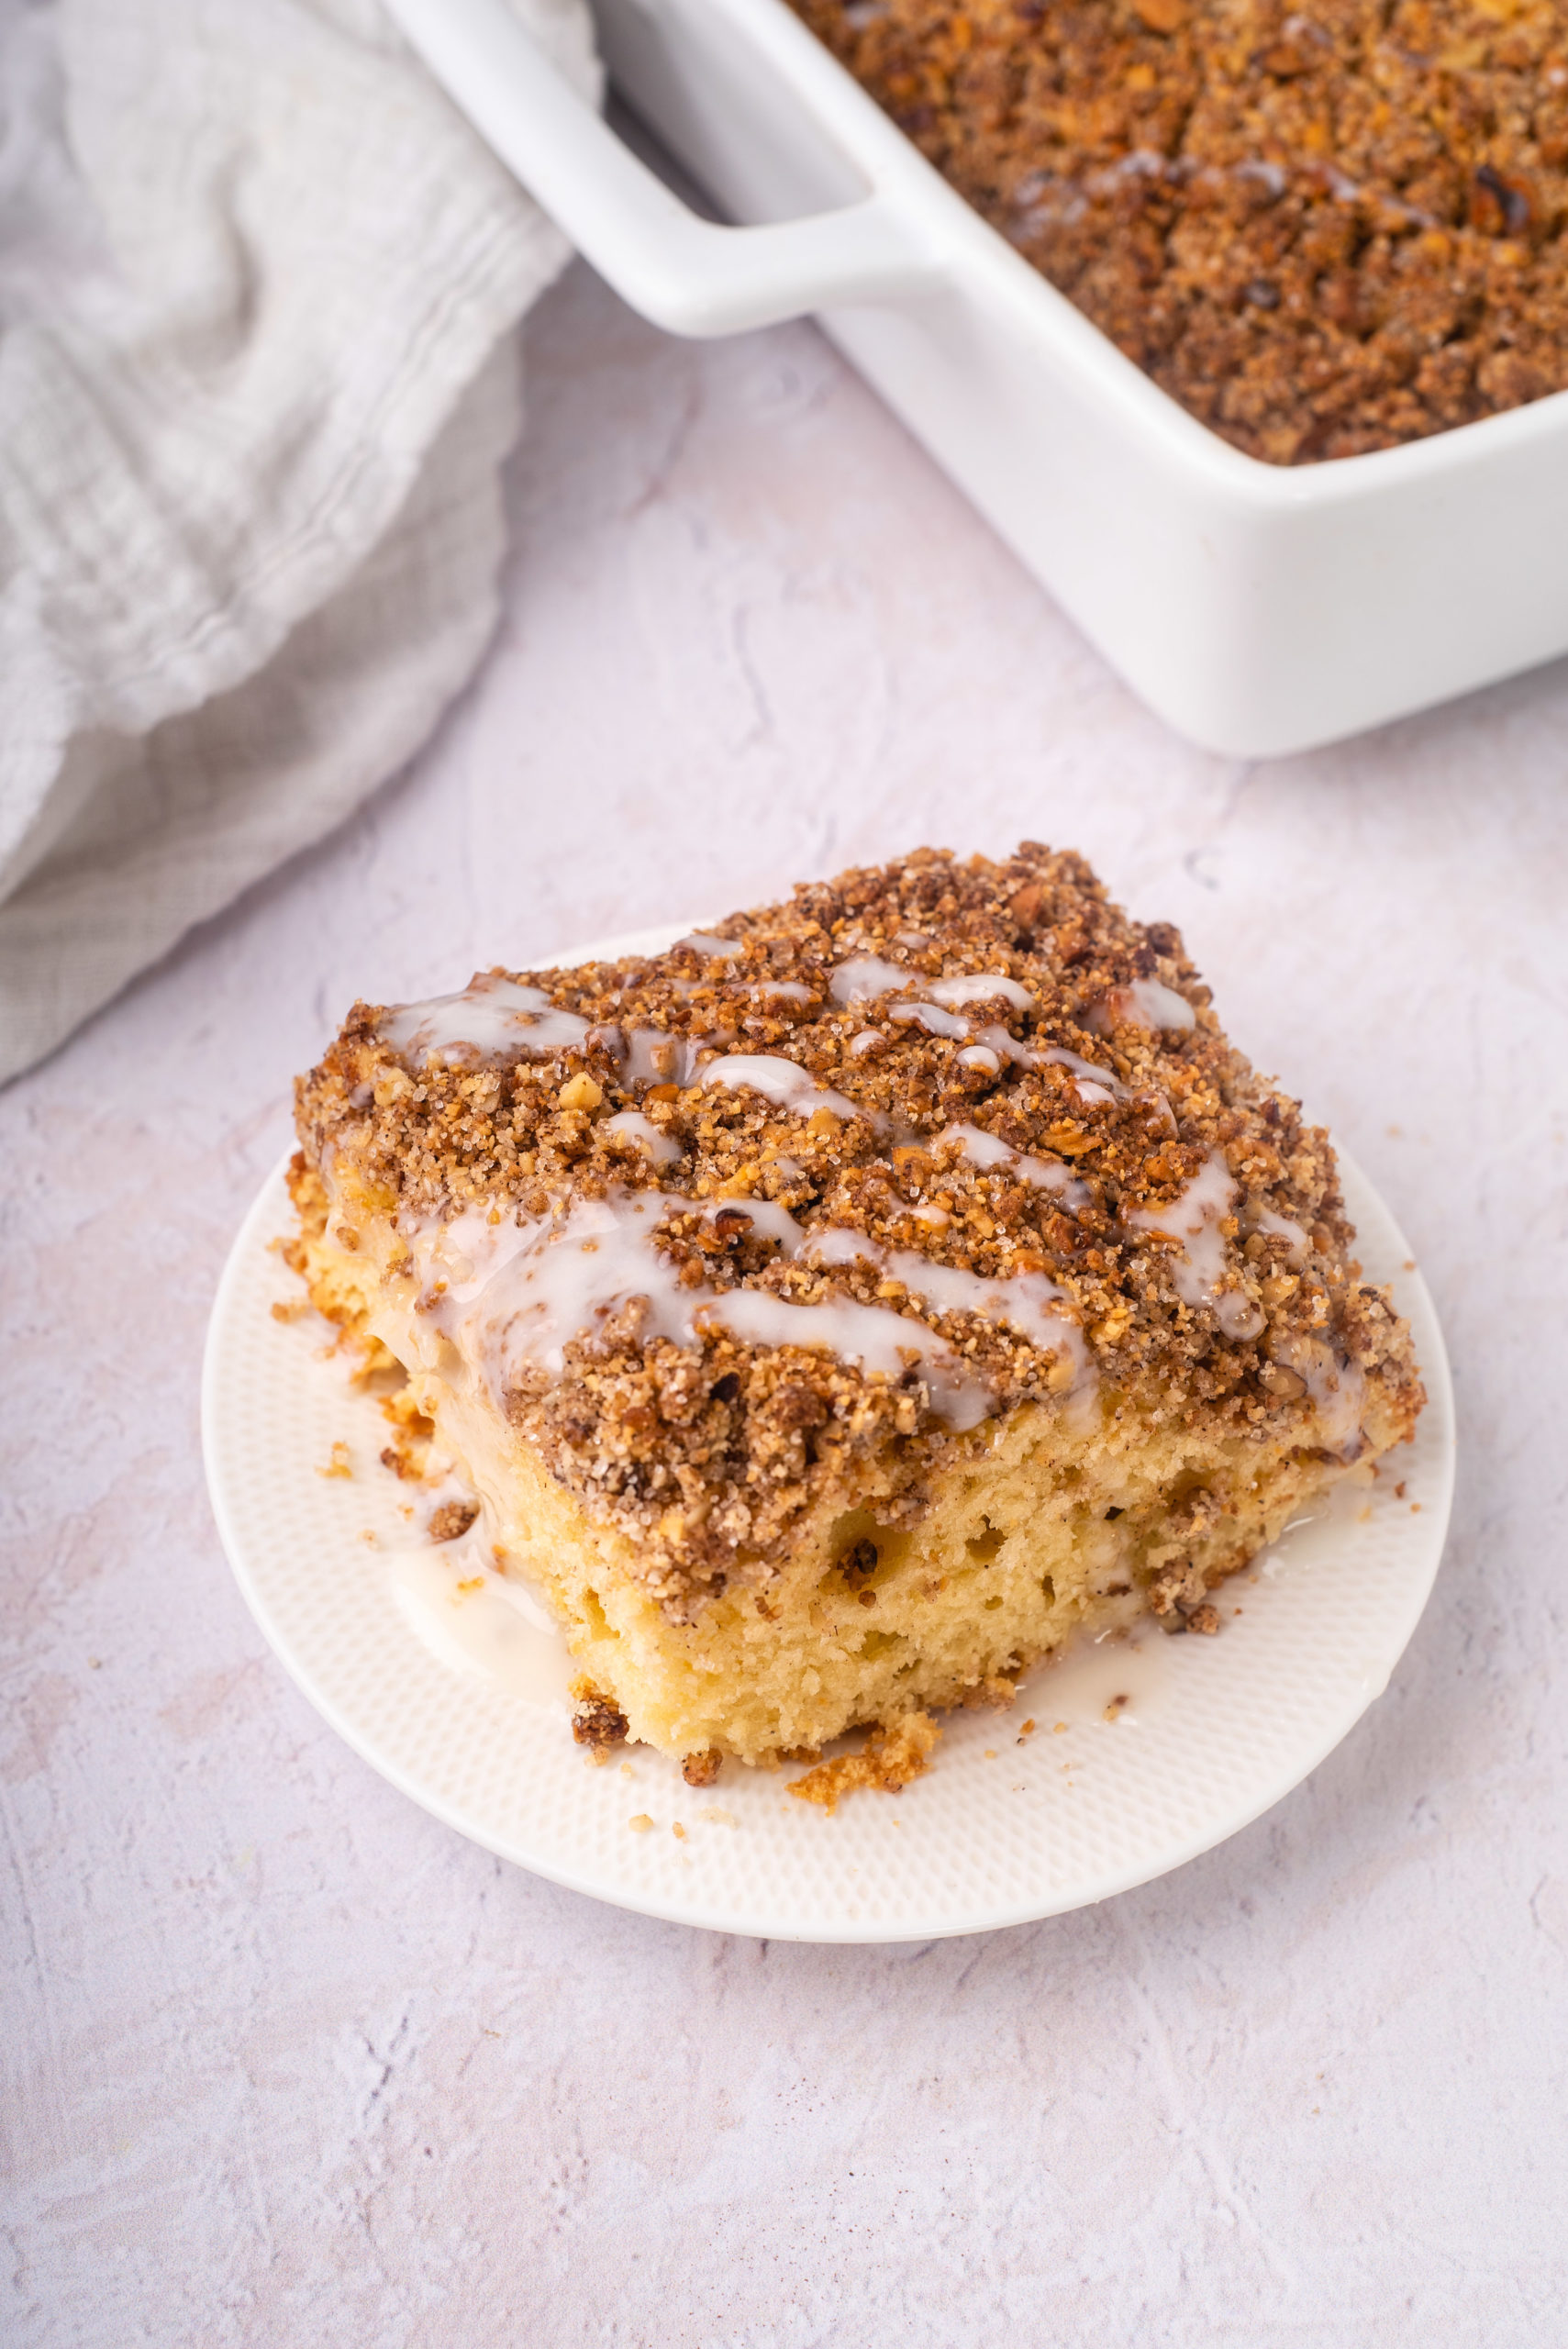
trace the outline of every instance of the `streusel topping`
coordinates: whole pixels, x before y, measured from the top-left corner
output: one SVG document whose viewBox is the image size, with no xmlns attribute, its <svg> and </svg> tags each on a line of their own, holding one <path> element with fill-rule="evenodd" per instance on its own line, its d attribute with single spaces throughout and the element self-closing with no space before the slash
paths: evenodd
<svg viewBox="0 0 1568 2349">
<path fill-rule="evenodd" d="M 1270 462 L 1296 463 L 1382 449 L 1535 400 L 1568 385 L 1568 19 L 1559 0 L 795 0 L 808 23 L 969 201 L 1171 395 L 1239 447 Z"/>
<path fill-rule="evenodd" d="M 1318 1402 L 1318 1426 L 1351 1452 L 1369 1373 L 1418 1394 L 1403 1332 L 1383 1294 L 1359 1282 L 1328 1141 L 1227 1042 L 1175 930 L 1128 919 L 1079 857 L 1028 843 L 1003 863 L 930 852 L 796 889 L 789 903 L 734 916 L 655 958 L 480 976 L 458 996 L 393 1010 L 360 1003 L 298 1097 L 301 1143 L 333 1189 L 349 1183 L 395 1218 L 428 1313 L 483 1348 L 501 1407 L 562 1482 L 638 1536 L 651 1582 L 676 1608 L 740 1575 L 763 1579 L 798 1518 L 857 1454 L 892 1462 L 887 1517 L 918 1513 L 923 1478 L 984 1418 L 1029 1399 L 1069 1408 L 1152 1408 L 1270 1439 Z"/>
</svg>

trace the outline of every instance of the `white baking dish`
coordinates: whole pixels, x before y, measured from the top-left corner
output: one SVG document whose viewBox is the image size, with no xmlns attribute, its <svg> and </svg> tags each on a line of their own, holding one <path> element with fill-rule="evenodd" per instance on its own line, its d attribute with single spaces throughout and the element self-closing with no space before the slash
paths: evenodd
<svg viewBox="0 0 1568 2349">
<path fill-rule="evenodd" d="M 1129 683 L 1169 723 L 1205 746 L 1237 755 L 1278 755 L 1344 736 L 1540 662 L 1568 650 L 1568 393 L 1390 451 L 1290 470 L 1265 466 L 1225 444 L 1160 390 L 957 196 L 780 0 L 594 0 L 612 80 L 738 228 L 702 221 L 647 172 L 550 65 L 501 0 L 393 0 L 394 11 L 439 78 L 583 252 L 633 306 L 673 331 L 704 336 L 741 330 L 810 311 Z"/>
</svg>

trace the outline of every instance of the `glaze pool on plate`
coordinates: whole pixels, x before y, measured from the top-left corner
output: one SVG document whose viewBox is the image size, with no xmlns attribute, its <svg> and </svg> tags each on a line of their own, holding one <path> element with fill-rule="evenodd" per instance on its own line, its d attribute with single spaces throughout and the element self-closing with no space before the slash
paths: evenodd
<svg viewBox="0 0 1568 2349">
<path fill-rule="evenodd" d="M 240 1589 L 281 1660 L 322 1716 L 384 1777 L 484 1848 L 580 1891 L 660 1917 L 770 1938 L 875 1942 L 976 1932 L 1071 1909 L 1158 1876 L 1235 1832 L 1292 1789 L 1343 1737 L 1385 1685 L 1420 1616 L 1440 1557 L 1453 1480 L 1452 1405 L 1440 1330 L 1407 1246 L 1379 1198 L 1340 1152 L 1344 1187 L 1368 1278 L 1391 1281 L 1413 1332 L 1429 1397 L 1415 1443 L 1390 1457 L 1380 1477 L 1296 1530 L 1226 1588 L 1224 1633 L 1089 1656 L 1031 1675 L 1012 1712 L 951 1715 L 931 1773 L 897 1798 L 856 1796 L 830 1818 L 786 1795 L 787 1776 L 728 1766 L 716 1788 L 694 1792 L 672 1762 L 641 1748 L 596 1769 L 571 1740 L 550 1642 L 510 1598 L 482 1590 L 482 1602 L 517 1612 L 517 1675 L 498 1680 L 456 1632 L 445 1652 L 430 1636 L 448 1569 L 411 1539 L 405 1491 L 377 1464 L 385 1429 L 373 1398 L 351 1392 L 340 1368 L 318 1361 L 321 1324 L 274 1319 L 271 1306 L 300 1292 L 269 1242 L 293 1224 L 280 1163 L 238 1237 L 215 1304 L 204 1377 L 204 1441 L 215 1515 Z M 684 932 L 684 924 L 558 958 L 654 951 Z M 348 1445 L 352 1475 L 323 1475 L 337 1443 Z"/>
</svg>

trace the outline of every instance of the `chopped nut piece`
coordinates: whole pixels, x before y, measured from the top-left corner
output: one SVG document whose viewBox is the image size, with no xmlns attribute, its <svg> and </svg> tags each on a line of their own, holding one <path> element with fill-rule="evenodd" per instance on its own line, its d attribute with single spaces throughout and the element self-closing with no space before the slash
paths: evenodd
<svg viewBox="0 0 1568 2349">
<path fill-rule="evenodd" d="M 1162 34 L 1173 34 L 1185 23 L 1188 14 L 1186 0 L 1132 0 L 1133 9 L 1140 19 L 1150 30 Z"/>
<path fill-rule="evenodd" d="M 572 1725 L 573 1740 L 606 1759 L 610 1748 L 626 1741 L 628 1726 L 625 1717 L 615 1704 L 584 1678 L 573 1683 L 572 1692 L 575 1706 Z"/>
<path fill-rule="evenodd" d="M 432 1512 L 427 1526 L 428 1537 L 433 1544 L 443 1544 L 458 1539 L 469 1530 L 480 1514 L 477 1501 L 454 1501 L 443 1504 Z"/>
</svg>

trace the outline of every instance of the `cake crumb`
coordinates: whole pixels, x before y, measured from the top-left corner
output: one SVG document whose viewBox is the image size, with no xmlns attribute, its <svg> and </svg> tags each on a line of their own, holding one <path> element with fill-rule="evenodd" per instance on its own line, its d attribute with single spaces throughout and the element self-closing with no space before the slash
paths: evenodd
<svg viewBox="0 0 1568 2349">
<path fill-rule="evenodd" d="M 872 1729 L 861 1752 L 821 1764 L 788 1787 L 789 1794 L 818 1805 L 831 1816 L 841 1798 L 862 1787 L 898 1793 L 929 1768 L 929 1757 L 942 1731 L 928 1714 L 913 1711 L 890 1726 Z"/>
<path fill-rule="evenodd" d="M 317 1466 L 317 1474 L 323 1478 L 351 1478 L 353 1474 L 350 1447 L 342 1440 L 333 1442 L 328 1464 Z"/>
<path fill-rule="evenodd" d="M 436 1544 L 443 1544 L 458 1539 L 469 1530 L 478 1518 L 479 1507 L 475 1501 L 450 1501 L 438 1508 L 428 1521 L 427 1531 L 429 1541 Z"/>
<path fill-rule="evenodd" d="M 628 1722 L 613 1702 L 584 1677 L 572 1685 L 571 1693 L 574 1702 L 573 1735 L 575 1742 L 590 1749 L 593 1759 L 607 1761 L 610 1748 L 626 1741 Z"/>
<path fill-rule="evenodd" d="M 641 1834 L 651 1831 L 654 1823 L 651 1816 L 645 1813 L 632 1815 L 628 1823 L 630 1831 Z"/>
<path fill-rule="evenodd" d="M 677 1820 L 673 1822 L 672 1829 L 673 1835 L 677 1839 L 684 1842 L 686 1838 L 686 1830 L 683 1823 Z"/>
<path fill-rule="evenodd" d="M 689 1787 L 699 1788 L 710 1786 L 718 1777 L 723 1757 L 717 1750 L 709 1749 L 687 1753 L 683 1759 L 681 1766 L 683 1778 Z"/>
<path fill-rule="evenodd" d="M 697 1813 L 699 1820 L 706 1823 L 734 1828 L 738 1823 L 735 1815 L 721 1806 L 707 1806 Z"/>
<path fill-rule="evenodd" d="M 1192 1611 L 1186 1618 L 1188 1631 L 1207 1635 L 1216 1634 L 1220 1627 L 1220 1619 L 1218 1610 L 1212 1604 L 1205 1603 Z"/>
</svg>

